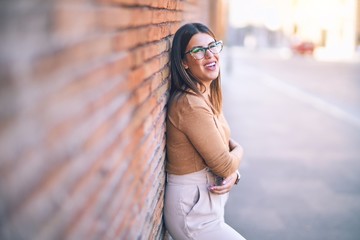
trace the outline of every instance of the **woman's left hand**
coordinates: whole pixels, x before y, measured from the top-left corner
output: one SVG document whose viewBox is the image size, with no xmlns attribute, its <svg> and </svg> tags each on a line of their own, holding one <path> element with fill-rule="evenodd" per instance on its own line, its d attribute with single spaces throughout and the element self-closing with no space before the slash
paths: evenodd
<svg viewBox="0 0 360 240">
<path fill-rule="evenodd" d="M 210 185 L 209 189 L 212 193 L 217 194 L 224 194 L 229 192 L 233 186 L 237 178 L 237 172 L 235 172 L 229 176 L 225 179 L 223 181 L 221 186 L 215 186 L 217 185 L 211 186 Z"/>
</svg>

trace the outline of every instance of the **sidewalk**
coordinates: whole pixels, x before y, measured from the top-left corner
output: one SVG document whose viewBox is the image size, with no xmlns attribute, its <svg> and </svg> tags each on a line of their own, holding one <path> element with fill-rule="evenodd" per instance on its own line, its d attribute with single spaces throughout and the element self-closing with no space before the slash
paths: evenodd
<svg viewBox="0 0 360 240">
<path fill-rule="evenodd" d="M 245 156 L 240 169 L 242 177 L 238 185 L 232 191 L 226 209 L 226 221 L 249 240 L 275 240 L 282 239 L 299 240 L 340 239 L 356 240 L 360 234 L 359 228 L 360 224 L 360 151 L 358 147 L 360 143 L 359 128 L 325 114 L 312 106 L 277 90 L 266 84 L 260 79 L 260 73 L 256 66 L 248 66 L 244 54 L 242 60 L 235 57 L 232 72 L 223 72 L 224 111 L 232 130 L 232 136 L 242 144 L 245 150 Z M 230 59 L 225 57 L 222 70 Z"/>
</svg>

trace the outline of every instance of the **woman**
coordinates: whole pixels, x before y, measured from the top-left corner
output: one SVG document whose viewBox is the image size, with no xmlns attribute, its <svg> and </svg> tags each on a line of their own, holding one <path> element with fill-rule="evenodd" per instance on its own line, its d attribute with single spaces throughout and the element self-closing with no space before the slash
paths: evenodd
<svg viewBox="0 0 360 240">
<path fill-rule="evenodd" d="M 224 222 L 224 208 L 228 197 L 228 193 L 240 177 L 237 171 L 244 151 L 241 146 L 230 138 L 230 130 L 222 112 L 222 98 L 220 82 L 219 55 L 223 46 L 221 41 L 217 41 L 213 33 L 204 25 L 197 23 L 183 25 L 175 34 L 171 51 L 171 84 L 167 124 L 167 156 L 168 160 L 166 165 L 167 177 L 164 214 L 166 226 L 171 236 L 176 240 L 194 239 L 198 240 L 205 239 L 224 239 L 228 240 L 237 239 L 244 239 L 241 235 Z"/>
</svg>

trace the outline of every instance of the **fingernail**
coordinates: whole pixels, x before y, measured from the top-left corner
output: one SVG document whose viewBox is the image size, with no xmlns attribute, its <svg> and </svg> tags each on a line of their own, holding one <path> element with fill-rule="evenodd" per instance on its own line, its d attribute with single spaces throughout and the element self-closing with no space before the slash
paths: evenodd
<svg viewBox="0 0 360 240">
<path fill-rule="evenodd" d="M 222 184 L 225 185 L 227 182 L 224 180 Z"/>
</svg>

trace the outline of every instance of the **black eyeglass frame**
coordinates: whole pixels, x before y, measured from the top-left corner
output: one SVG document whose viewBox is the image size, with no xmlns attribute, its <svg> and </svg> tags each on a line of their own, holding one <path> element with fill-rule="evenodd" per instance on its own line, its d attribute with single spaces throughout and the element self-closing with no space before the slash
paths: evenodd
<svg viewBox="0 0 360 240">
<path fill-rule="evenodd" d="M 221 52 L 223 48 L 223 44 L 222 40 L 218 40 L 220 41 L 216 41 L 209 44 L 208 47 L 195 47 L 190 50 L 186 52 L 185 51 L 185 55 L 190 53 L 191 56 L 196 60 L 200 60 L 204 58 L 206 54 L 206 52 L 208 49 L 211 53 L 216 54 L 220 53 Z M 204 49 L 204 57 L 203 57 L 199 59 L 196 58 L 191 54 L 194 49 L 195 49 L 198 48 Z M 220 51 L 215 53 L 211 51 L 210 45 L 214 44 L 216 45 L 220 43 L 221 44 L 221 48 Z"/>
</svg>

